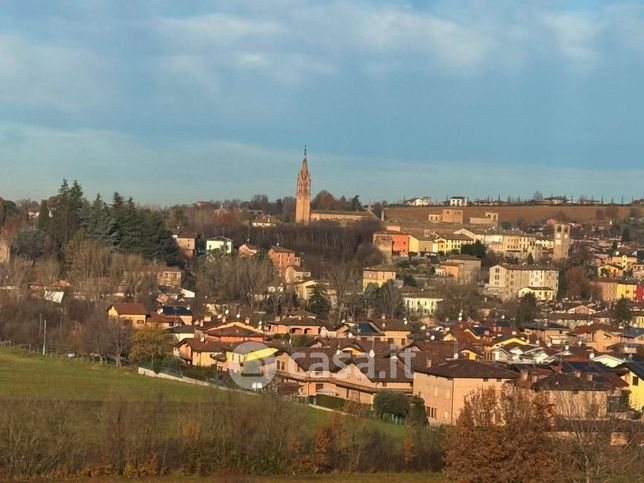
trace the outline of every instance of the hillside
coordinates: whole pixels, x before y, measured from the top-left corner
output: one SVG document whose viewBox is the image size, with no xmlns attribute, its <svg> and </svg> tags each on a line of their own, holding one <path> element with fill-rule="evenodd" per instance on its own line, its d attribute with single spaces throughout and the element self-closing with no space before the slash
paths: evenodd
<svg viewBox="0 0 644 483">
<path fill-rule="evenodd" d="M 86 363 L 82 361 L 47 357 L 17 349 L 0 347 L 0 399 L 68 400 L 73 401 L 102 401 L 109 398 L 122 398 L 133 401 L 149 401 L 158 398 L 161 393 L 166 400 L 176 402 L 201 401 L 205 402 L 211 399 L 212 389 L 206 387 L 196 386 L 146 377 L 138 375 L 131 369 Z"/>
<path fill-rule="evenodd" d="M 580 222 L 594 221 L 597 210 L 601 209 L 605 211 L 609 207 L 618 210 L 618 218 L 626 218 L 629 214 L 631 206 L 606 205 L 600 206 L 551 206 L 547 205 L 533 206 L 473 206 L 463 207 L 464 217 L 483 217 L 486 212 L 498 212 L 500 222 L 514 222 L 523 221 L 529 223 L 534 223 L 552 218 L 563 212 L 570 220 Z M 426 222 L 429 213 L 439 213 L 445 206 L 430 206 L 428 207 L 391 207 L 385 209 L 385 220 L 403 222 Z"/>
</svg>

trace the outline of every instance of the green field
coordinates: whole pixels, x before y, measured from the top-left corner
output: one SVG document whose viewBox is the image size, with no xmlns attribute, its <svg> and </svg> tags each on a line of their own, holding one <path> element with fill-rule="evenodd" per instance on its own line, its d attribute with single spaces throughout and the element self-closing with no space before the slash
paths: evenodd
<svg viewBox="0 0 644 483">
<path fill-rule="evenodd" d="M 165 401 L 177 403 L 206 403 L 223 394 L 221 390 L 138 375 L 134 369 L 91 363 L 78 359 L 66 359 L 58 357 L 45 356 L 15 348 L 0 346 L 0 399 L 41 400 L 66 400 L 80 402 L 97 402 L 120 399 L 131 401 L 154 401 L 162 395 Z M 307 420 L 314 424 L 325 422 L 331 413 L 313 408 L 294 404 L 294 411 L 303 412 Z M 377 421 L 370 421 L 378 429 L 400 440 L 405 436 L 407 430 L 404 426 Z M 255 396 L 240 394 L 236 397 L 253 397 Z"/>
<path fill-rule="evenodd" d="M 212 392 L 210 388 L 151 378 L 139 375 L 133 369 L 88 363 L 80 360 L 70 360 L 42 355 L 11 348 L 0 347 L 0 399 L 29 399 L 91 401 L 100 401 L 110 398 L 121 398 L 134 401 L 155 400 L 161 393 L 166 400 L 179 402 L 198 401 L 206 402 L 211 398 Z"/>
</svg>

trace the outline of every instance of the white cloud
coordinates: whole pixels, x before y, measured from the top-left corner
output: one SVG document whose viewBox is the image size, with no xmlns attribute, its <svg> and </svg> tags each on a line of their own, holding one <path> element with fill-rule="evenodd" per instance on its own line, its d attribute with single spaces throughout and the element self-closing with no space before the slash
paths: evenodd
<svg viewBox="0 0 644 483">
<path fill-rule="evenodd" d="M 589 67 L 593 66 L 598 60 L 598 49 L 596 43 L 598 37 L 604 28 L 598 21 L 588 17 L 577 14 L 561 14 L 547 13 L 543 15 L 543 22 L 555 39 L 557 46 L 563 55 L 571 61 L 578 65 Z"/>
<path fill-rule="evenodd" d="M 2 196 L 9 199 L 38 198 L 54 193 L 62 178 L 79 179 L 89 197 L 100 191 L 107 198 L 114 191 L 135 195 L 136 201 L 167 204 L 208 199 L 249 197 L 255 193 L 266 193 L 273 197 L 292 195 L 296 175 L 301 157 L 300 152 L 218 139 L 150 145 L 137 137 L 113 131 L 49 129 L 31 125 L 0 124 L 0 168 L 5 179 L 16 180 L 3 189 Z M 641 187 L 638 181 L 644 178 L 644 169 L 622 169 L 617 177 L 613 169 L 579 168 L 558 166 L 558 177 L 552 178 L 539 162 L 531 159 L 520 159 L 508 164 L 471 163 L 440 159 L 419 159 L 404 161 L 392 158 L 369 158 L 314 151 L 309 153 L 314 192 L 326 189 L 336 194 L 359 195 L 364 201 L 380 199 L 398 200 L 413 194 L 425 194 L 441 200 L 447 194 L 446 190 L 465 192 L 473 196 L 532 194 L 537 189 L 563 193 L 620 193 L 626 196 L 640 196 Z M 43 159 L 56 159 L 56 163 L 42 164 Z"/>
<path fill-rule="evenodd" d="M 239 16 L 219 13 L 179 18 L 160 18 L 155 20 L 155 25 L 167 42 L 181 46 L 204 47 L 219 47 L 236 44 L 249 39 L 263 41 L 280 33 L 283 29 L 276 21 L 262 20 Z"/>
<path fill-rule="evenodd" d="M 111 90 L 107 81 L 107 65 L 89 51 L 79 47 L 62 47 L 32 42 L 14 35 L 0 34 L 0 103 L 9 106 L 26 106 L 38 108 L 69 109 L 74 110 L 103 103 Z"/>
</svg>

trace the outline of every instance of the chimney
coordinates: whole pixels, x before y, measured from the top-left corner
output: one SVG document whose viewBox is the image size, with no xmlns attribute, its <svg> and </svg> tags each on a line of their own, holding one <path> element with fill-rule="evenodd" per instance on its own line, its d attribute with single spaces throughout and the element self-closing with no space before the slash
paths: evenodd
<svg viewBox="0 0 644 483">
<path fill-rule="evenodd" d="M 431 368 L 432 366 L 432 360 L 428 358 L 427 360 L 426 358 L 426 368 Z"/>
<path fill-rule="evenodd" d="M 587 381 L 592 382 L 593 380 L 593 375 L 592 373 L 589 373 L 585 374 L 585 377 Z"/>
<path fill-rule="evenodd" d="M 574 376 L 578 378 L 581 378 L 581 371 L 577 370 L 575 371 L 574 372 Z"/>
<path fill-rule="evenodd" d="M 245 319 L 245 323 L 248 324 L 250 324 L 250 317 L 246 317 Z"/>
<path fill-rule="evenodd" d="M 531 381 L 532 383 L 536 383 L 538 380 L 538 375 L 536 374 L 532 374 L 531 377 Z"/>
<path fill-rule="evenodd" d="M 522 370 L 520 374 L 520 380 L 522 381 L 526 381 L 529 379 L 529 375 L 528 371 L 524 370 Z"/>
</svg>

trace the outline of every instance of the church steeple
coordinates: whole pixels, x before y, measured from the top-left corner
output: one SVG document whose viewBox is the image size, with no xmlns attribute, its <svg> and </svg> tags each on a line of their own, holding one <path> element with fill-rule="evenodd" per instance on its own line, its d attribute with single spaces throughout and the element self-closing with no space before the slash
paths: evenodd
<svg viewBox="0 0 644 483">
<path fill-rule="evenodd" d="M 298 175 L 296 189 L 296 210 L 295 219 L 296 223 L 308 224 L 310 217 L 311 185 L 311 177 L 308 169 L 307 152 L 306 145 L 304 149 L 304 154 L 300 170 Z"/>
</svg>

